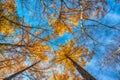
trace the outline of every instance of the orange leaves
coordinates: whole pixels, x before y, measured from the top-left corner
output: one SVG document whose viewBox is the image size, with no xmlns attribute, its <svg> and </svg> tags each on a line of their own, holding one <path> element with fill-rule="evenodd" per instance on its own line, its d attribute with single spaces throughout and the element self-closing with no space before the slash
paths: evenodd
<svg viewBox="0 0 120 80">
<path fill-rule="evenodd" d="M 68 15 L 66 15 L 66 14 L 61 12 L 58 17 L 55 17 L 55 13 L 53 13 L 48 17 L 47 15 L 47 19 L 49 20 L 48 24 L 53 27 L 54 27 L 53 31 L 53 35 L 54 34 L 61 36 L 65 33 L 63 32 L 67 32 L 72 33 L 72 27 L 70 26 L 78 26 L 79 21 L 81 18 L 81 15 L 82 16 L 82 18 L 83 19 L 88 19 L 89 17 L 87 13 L 83 13 L 83 15 L 82 15 L 81 14 L 80 12 Z M 86 0 L 85 1 L 86 3 Z"/>
<path fill-rule="evenodd" d="M 29 42 L 31 38 L 29 34 L 25 34 L 24 36 L 25 42 L 29 43 L 27 42 Z"/>
<path fill-rule="evenodd" d="M 37 56 L 42 60 L 45 61 L 43 60 L 48 60 L 47 55 L 46 57 L 45 52 L 51 49 L 51 48 L 47 46 L 43 43 L 42 43 L 35 41 L 34 40 L 33 44 L 29 45 L 26 47 L 29 51 L 29 53 L 30 53 Z"/>
<path fill-rule="evenodd" d="M 53 34 L 57 34 L 57 35 L 61 36 L 65 33 L 63 32 L 68 32 L 72 33 L 72 30 L 70 26 L 66 25 L 63 21 L 59 20 L 50 20 L 49 24 L 50 24 L 54 27 Z"/>
<path fill-rule="evenodd" d="M 62 11 L 59 13 L 53 13 L 50 11 L 50 14 L 48 12 L 48 16 L 49 14 L 50 16 L 48 24 L 53 27 L 53 32 L 51 29 L 47 34 L 45 32 L 50 29 L 46 29 L 43 24 L 38 27 L 37 26 L 33 27 L 30 27 L 30 25 L 26 25 L 24 24 L 24 20 L 21 20 L 20 24 L 16 21 L 15 20 L 16 17 L 10 15 L 8 16 L 7 14 L 3 15 L 10 20 L 5 19 L 0 16 L 0 32 L 5 35 L 13 35 L 15 40 L 17 40 L 19 40 L 19 42 L 17 42 L 19 45 L 22 45 L 22 47 L 19 47 L 15 46 L 14 48 L 10 47 L 11 50 L 8 51 L 15 51 L 11 53 L 9 52 L 7 53 L 17 56 L 15 60 L 14 58 L 14 61 L 24 64 L 17 67 L 16 66 L 12 67 L 16 70 L 13 71 L 16 72 L 22 68 L 24 69 L 26 63 L 23 62 L 26 62 L 24 57 L 21 58 L 17 53 L 20 53 L 20 55 L 24 55 L 25 58 L 27 56 L 29 59 L 27 64 L 30 62 L 34 62 L 34 61 L 39 59 L 43 61 L 48 61 L 48 57 L 50 57 L 46 55 L 48 52 L 49 50 L 49 53 L 53 52 L 49 46 L 45 45 L 44 41 L 49 43 L 50 38 L 55 38 L 54 36 L 58 35 L 59 36 L 63 36 L 65 32 L 73 33 L 72 32 L 72 26 L 78 26 L 79 22 L 81 16 L 78 8 L 75 9 L 61 10 Z M 80 59 L 83 54 L 86 53 L 87 53 L 87 49 L 86 49 L 83 47 L 78 47 L 74 45 L 76 43 L 72 40 L 70 41 L 68 41 L 68 43 L 62 46 L 59 46 L 59 50 L 55 51 L 57 53 L 55 54 L 49 54 L 52 55 L 56 55 L 54 58 L 53 62 L 57 63 L 64 66 L 65 70 L 67 71 L 68 69 L 73 70 L 75 69 L 73 65 L 70 60 L 66 57 L 66 55 L 68 56 L 76 62 L 76 63 L 80 61 L 81 66 L 84 67 L 86 63 L 84 59 Z M 3 3 L 2 7 L 6 13 L 7 11 L 8 14 L 14 11 L 15 9 L 15 5 L 14 0 L 4 0 L 4 5 Z M 67 75 L 56 75 L 56 79 L 59 80 L 63 79 L 65 80 L 69 79 Z M 83 13 L 83 19 L 88 19 L 88 14 Z M 56 12 L 57 12 L 57 8 L 56 5 L 51 5 L 49 6 L 56 10 Z M 0 50 L 1 52 L 4 48 L 4 46 L 0 46 Z M 48 10 L 50 9 L 47 9 L 47 4 L 45 8 L 45 12 L 45 13 L 47 12 L 46 10 Z M 15 33 L 13 34 L 11 33 L 13 33 L 15 29 L 17 29 Z M 83 2 L 87 2 L 87 0 L 82 0 Z M 12 65 L 11 63 L 13 62 L 9 61 L 9 64 Z M 21 27 L 14 27 L 16 26 L 14 25 L 20 26 Z M 45 36 L 48 35 L 49 35 L 49 32 L 51 36 Z M 38 69 L 41 66 L 37 66 Z M 41 33 L 45 33 L 45 35 L 44 34 L 42 35 Z M 52 31 L 53 34 L 51 34 L 51 30 Z M 43 21 L 45 20 L 41 20 L 39 21 Z M 15 41 L 14 42 L 13 44 L 16 43 Z M 65 6 L 61 7 L 64 8 L 64 7 Z M 47 25 L 45 25 L 45 26 L 49 26 Z M 14 35 L 18 34 L 17 35 L 17 36 Z M 15 54 L 11 54 L 13 53 L 15 53 Z M 10 24 L 15 24 L 13 25 Z M 35 76 L 37 77 L 36 74 Z M 41 0 L 43 1 L 45 0 Z M 46 4 L 46 2 L 44 3 Z M 19 32 L 20 30 L 20 34 Z M 7 54 L 6 52 L 5 54 Z M 53 19 L 50 19 L 51 18 Z M 26 26 L 23 26 L 24 25 Z M 43 39 L 40 39 L 41 38 Z M 32 71 L 31 72 L 32 74 Z"/>
<path fill-rule="evenodd" d="M 52 25 L 54 26 L 53 34 L 58 34 L 56 35 L 62 36 L 64 34 L 65 30 L 65 28 L 64 30 L 65 26 L 66 25 L 62 24 L 59 20 L 55 22 L 56 23 Z"/>
<path fill-rule="evenodd" d="M 12 29 L 8 26 L 10 26 L 10 23 L 6 20 L 4 18 L 0 18 L 0 32 L 4 35 L 8 36 L 12 34 L 13 33 L 13 29 Z"/>
<path fill-rule="evenodd" d="M 0 52 L 4 51 L 5 47 L 4 45 L 0 45 Z"/>
<path fill-rule="evenodd" d="M 3 0 L 4 4 L 2 7 L 2 8 L 7 10 L 9 12 L 13 12 L 14 11 L 16 7 L 15 8 L 15 4 L 14 0 Z"/>
<path fill-rule="evenodd" d="M 24 57 L 20 55 L 18 56 L 16 56 L 9 58 L 7 54 L 6 56 L 5 52 L 1 57 L 0 55 L 0 76 L 1 78 L 6 76 L 8 74 L 12 74 L 20 70 L 25 68 L 24 61 L 23 57 L 24 59 Z"/>
<path fill-rule="evenodd" d="M 60 50 L 57 50 L 56 52 L 57 56 L 54 58 L 53 62 L 59 63 L 60 64 L 64 64 L 65 66 L 65 70 L 72 69 L 70 70 L 74 70 L 74 67 L 70 61 L 66 56 L 66 55 L 73 59 L 75 62 L 78 62 L 80 57 L 82 57 L 80 56 L 87 52 L 84 51 L 87 50 L 83 47 L 73 47 L 75 43 L 75 42 L 71 40 L 72 41 L 68 41 L 68 43 L 63 46 L 60 46 Z M 86 63 L 85 62 L 82 58 L 81 60 L 81 65 L 84 67 Z"/>
<path fill-rule="evenodd" d="M 74 68 L 71 63 L 66 57 L 65 55 L 67 54 L 68 55 L 73 58 L 75 58 L 73 54 L 71 52 L 72 47 L 70 46 L 74 44 L 73 41 L 69 41 L 68 44 L 63 45 L 65 46 L 60 46 L 60 50 L 56 51 L 57 56 L 55 58 L 53 61 L 53 62 L 61 64 L 64 64 L 65 66 L 65 70 L 68 69 L 66 70 L 70 69 L 74 69 Z M 77 59 L 76 59 L 77 61 L 79 60 Z"/>
<path fill-rule="evenodd" d="M 8 17 L 11 15 L 8 16 L 8 13 L 5 13 L 5 11 L 1 11 L 0 14 L 1 14 L 0 17 L 0 31 L 3 35 L 8 36 L 12 34 L 13 33 L 13 29 L 11 29 L 11 23 L 2 17 L 3 16 Z M 15 9 L 15 5 L 14 0 L 2 0 L 3 2 L 3 4 L 0 4 L 1 10 L 7 10 L 9 12 L 13 12 Z"/>
<path fill-rule="evenodd" d="M 8 36 L 12 34 L 13 32 L 13 30 L 8 28 L 2 28 L 1 31 L 2 34 L 6 36 Z"/>
<path fill-rule="evenodd" d="M 0 8 L 1 8 L 1 10 L 0 13 L 1 15 L 0 15 L 0 31 L 3 35 L 8 36 L 11 35 L 13 33 L 13 29 L 11 28 L 12 25 L 11 24 L 10 22 L 3 18 L 2 16 L 9 17 L 10 16 L 11 17 L 9 14 L 9 13 L 6 13 L 6 11 L 3 10 L 7 10 L 7 12 L 10 12 L 10 13 L 13 12 L 15 10 L 15 3 L 14 0 L 3 0 L 1 2 L 3 2 L 3 4 L 0 4 Z M 9 15 L 9 16 L 8 15 Z"/>
<path fill-rule="evenodd" d="M 49 80 L 68 80 L 70 76 L 66 74 L 55 74 L 53 73 Z"/>
<path fill-rule="evenodd" d="M 89 18 L 88 14 L 84 13 L 83 16 L 84 19 L 88 19 Z"/>
<path fill-rule="evenodd" d="M 81 59 L 80 64 L 83 68 L 86 64 L 85 60 L 83 59 Z"/>
<path fill-rule="evenodd" d="M 4 4 L 3 8 L 7 10 L 9 12 L 13 12 L 15 10 L 15 6 L 12 4 Z"/>
<path fill-rule="evenodd" d="M 78 20 L 79 22 L 80 16 L 77 14 L 73 15 L 70 15 L 69 17 L 71 25 L 72 24 L 74 25 L 72 26 L 77 26 L 78 24 Z"/>
<path fill-rule="evenodd" d="M 35 37 L 36 35 L 37 37 L 41 34 L 42 30 L 40 29 L 35 33 Z"/>
<path fill-rule="evenodd" d="M 69 75 L 68 73 L 58 74 L 53 73 L 49 79 L 50 80 L 84 80 L 82 78 L 78 77 L 74 74 Z"/>
<path fill-rule="evenodd" d="M 77 26 L 81 16 L 79 12 L 78 14 L 71 15 L 69 16 L 70 22 L 73 26 Z M 88 17 L 88 14 L 84 13 L 83 15 L 83 19 L 88 19 L 89 15 Z"/>
</svg>

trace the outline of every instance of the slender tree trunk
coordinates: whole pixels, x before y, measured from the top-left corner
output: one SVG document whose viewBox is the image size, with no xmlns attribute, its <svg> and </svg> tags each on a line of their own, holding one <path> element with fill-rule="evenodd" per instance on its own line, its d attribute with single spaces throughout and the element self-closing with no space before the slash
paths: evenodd
<svg viewBox="0 0 120 80">
<path fill-rule="evenodd" d="M 25 47 L 25 45 L 20 45 L 16 44 L 4 43 L 0 43 L 0 46 L 6 46 L 17 47 Z"/>
<path fill-rule="evenodd" d="M 40 59 L 39 61 L 35 63 L 28 67 L 27 67 L 24 69 L 20 71 L 15 73 L 8 77 L 3 79 L 4 80 L 10 80 L 23 72 L 29 69 L 40 62 Z"/>
<path fill-rule="evenodd" d="M 67 58 L 71 61 L 74 66 L 74 68 L 75 66 L 77 70 L 82 76 L 85 80 L 97 80 L 83 68 L 79 65 L 73 60 L 68 56 L 66 55 Z"/>
</svg>

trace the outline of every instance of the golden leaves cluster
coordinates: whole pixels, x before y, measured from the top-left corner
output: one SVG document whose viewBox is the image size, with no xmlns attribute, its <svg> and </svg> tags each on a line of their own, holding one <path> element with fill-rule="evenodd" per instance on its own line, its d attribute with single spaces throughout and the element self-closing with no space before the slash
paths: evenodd
<svg viewBox="0 0 120 80">
<path fill-rule="evenodd" d="M 53 26 L 54 27 L 53 34 L 57 34 L 57 35 L 61 36 L 65 33 L 63 32 L 67 32 L 72 33 L 72 31 L 71 27 L 66 24 L 65 25 L 65 21 L 64 23 L 63 21 L 59 19 L 57 20 L 51 19 L 49 22 L 49 24 Z"/>
<path fill-rule="evenodd" d="M 79 22 L 80 17 L 81 17 L 80 13 L 76 13 L 78 14 L 70 15 L 69 16 L 70 24 L 74 25 L 72 26 L 77 26 Z M 83 19 L 88 19 L 88 14 L 84 13 L 83 15 Z"/>
<path fill-rule="evenodd" d="M 72 39 L 71 41 L 67 41 L 69 42 L 63 46 L 60 46 L 60 49 L 56 51 L 57 56 L 52 60 L 52 61 L 56 63 L 63 64 L 65 66 L 65 70 L 72 69 L 70 70 L 74 70 L 74 67 L 71 62 L 66 56 L 66 55 L 70 57 L 72 59 L 77 63 L 78 62 L 80 57 L 84 54 L 87 53 L 88 50 L 86 48 L 82 47 L 73 47 L 75 46 L 74 43 L 75 43 Z M 82 67 L 84 67 L 86 63 L 84 60 L 85 59 L 81 59 L 80 63 Z"/>
<path fill-rule="evenodd" d="M 68 80 L 69 76 L 70 75 L 60 74 L 52 74 L 52 75 L 49 80 Z"/>
<path fill-rule="evenodd" d="M 13 33 L 13 29 L 10 28 L 10 22 L 4 19 L 5 18 L 0 18 L 0 31 L 3 35 L 7 35 L 8 36 L 12 34 Z"/>
<path fill-rule="evenodd" d="M 2 9 L 5 9 L 9 12 L 13 12 L 15 9 L 16 8 L 14 0 L 2 0 L 3 2 Z"/>
<path fill-rule="evenodd" d="M 30 45 L 29 45 L 26 47 L 30 54 L 32 54 L 38 56 L 41 60 L 45 61 L 43 60 L 48 60 L 48 58 L 45 54 L 45 52 L 46 52 L 52 48 L 48 46 L 47 46 L 42 42 L 40 42 L 36 40 L 37 41 L 35 41 Z"/>
<path fill-rule="evenodd" d="M 59 74 L 55 74 L 53 73 L 49 79 L 50 80 L 84 80 L 82 78 L 78 77 L 77 78 L 75 74 L 70 75 L 67 73 Z"/>
<path fill-rule="evenodd" d="M 1 0 L 2 4 L 0 4 L 0 10 L 1 8 L 0 15 L 1 13 L 0 18 L 0 31 L 3 35 L 8 36 L 12 34 L 13 33 L 13 29 L 11 27 L 11 23 L 7 20 L 2 17 L 3 16 L 8 18 L 10 16 L 8 14 L 10 11 L 10 13 L 14 11 L 16 7 L 15 8 L 15 4 L 14 0 L 2 0 L 2 2 Z M 7 11 L 8 12 L 7 14 L 6 12 Z M 5 11 L 3 10 L 7 10 Z"/>
<path fill-rule="evenodd" d="M 26 66 L 25 67 L 23 56 L 21 59 L 21 56 L 16 56 L 15 58 L 15 56 L 11 58 L 8 58 L 6 54 L 2 54 L 4 55 L 0 56 L 0 69 L 1 75 L 0 76 L 1 78 L 6 76 L 8 74 L 14 73 L 19 71 L 20 70 L 25 68 Z"/>
<path fill-rule="evenodd" d="M 54 28 L 53 30 L 53 34 L 57 34 L 57 35 L 61 36 L 65 33 L 63 32 L 67 32 L 72 33 L 72 27 L 70 26 L 77 26 L 79 22 L 81 16 L 80 13 L 70 15 L 66 16 L 63 12 L 63 14 L 60 14 L 60 18 L 54 19 L 53 16 L 54 18 L 54 13 L 52 13 L 50 17 L 47 17 L 48 21 L 49 20 L 48 24 Z M 88 14 L 84 13 L 83 15 L 83 19 L 88 19 Z M 50 18 L 51 17 L 53 18 Z M 68 19 L 67 20 L 67 18 L 68 18 Z"/>
</svg>

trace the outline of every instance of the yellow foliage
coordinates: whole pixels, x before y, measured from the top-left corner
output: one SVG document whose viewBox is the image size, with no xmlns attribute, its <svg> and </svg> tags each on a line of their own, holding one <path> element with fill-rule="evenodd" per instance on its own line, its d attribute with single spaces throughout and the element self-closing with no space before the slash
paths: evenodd
<svg viewBox="0 0 120 80">
<path fill-rule="evenodd" d="M 55 80 L 54 74 L 52 74 L 52 76 L 48 79 L 51 80 Z"/>
<path fill-rule="evenodd" d="M 4 45 L 1 46 L 0 44 L 0 51 L 2 51 L 6 48 L 5 47 Z"/>
<path fill-rule="evenodd" d="M 2 34 L 8 36 L 12 34 L 13 32 L 13 30 L 9 28 L 2 28 L 0 31 Z"/>
<path fill-rule="evenodd" d="M 13 29 L 8 29 L 7 32 L 8 34 L 12 34 L 13 33 Z"/>
<path fill-rule="evenodd" d="M 72 40 L 71 41 L 67 41 L 69 42 L 63 46 L 60 46 L 60 50 L 57 50 L 56 53 L 57 55 L 53 61 L 54 62 L 61 64 L 64 64 L 65 66 L 65 70 L 72 69 L 70 70 L 74 70 L 74 67 L 71 62 L 66 56 L 67 55 L 68 56 L 76 62 L 78 62 L 79 58 L 82 54 L 86 53 L 85 50 L 87 50 L 83 48 L 85 47 L 74 47 L 76 48 L 73 47 L 75 42 Z M 85 66 L 85 64 L 83 60 L 82 61 L 82 66 Z"/>
<path fill-rule="evenodd" d="M 86 64 L 85 60 L 83 59 L 81 59 L 80 64 L 83 68 Z"/>
<path fill-rule="evenodd" d="M 53 73 L 49 80 L 68 80 L 70 76 L 65 74 L 55 74 Z"/>
<path fill-rule="evenodd" d="M 35 33 L 35 37 L 36 35 L 37 37 L 41 34 L 42 30 L 40 29 Z"/>
<path fill-rule="evenodd" d="M 26 42 L 29 42 L 30 40 L 30 35 L 29 34 L 25 34 L 24 37 Z"/>
<path fill-rule="evenodd" d="M 49 24 L 51 25 L 55 23 L 56 20 L 52 19 L 50 19 L 48 23 Z"/>
<path fill-rule="evenodd" d="M 6 20 L 2 18 L 0 18 L 0 31 L 3 35 L 7 35 L 8 36 L 12 34 L 13 33 L 13 29 L 10 28 L 10 23 Z"/>
<path fill-rule="evenodd" d="M 9 13 L 4 13 L 7 11 L 1 11 L 0 13 L 1 14 L 0 17 L 0 31 L 3 35 L 8 36 L 12 34 L 13 33 L 13 29 L 11 28 L 12 24 L 7 20 L 2 17 L 3 16 L 7 18 L 10 16 L 12 19 L 13 17 L 14 16 L 11 17 L 10 15 L 8 16 Z M 2 0 L 2 3 L 4 4 L 0 4 L 0 6 L 1 10 L 7 10 L 9 12 L 13 12 L 14 11 L 16 7 L 15 8 L 15 4 L 14 0 Z"/>
<path fill-rule="evenodd" d="M 88 19 L 88 14 L 85 14 L 84 12 L 83 17 L 84 19 Z"/>
<path fill-rule="evenodd" d="M 75 15 L 70 15 L 69 18 L 70 22 L 73 26 L 77 26 L 80 18 L 82 16 L 79 14 L 73 14 Z M 88 17 L 88 14 L 84 13 L 83 15 L 83 19 L 88 19 L 89 15 Z"/>
<path fill-rule="evenodd" d="M 7 10 L 9 12 L 13 12 L 15 9 L 16 8 L 14 0 L 3 0 L 4 4 L 2 7 L 2 8 Z"/>
<path fill-rule="evenodd" d="M 0 19 L 0 32 L 4 35 L 8 36 L 12 34 L 14 31 L 11 23 L 2 17 Z M 4 14 L 3 14 L 6 18 L 8 16 Z"/>
<path fill-rule="evenodd" d="M 0 77 L 4 77 L 8 74 L 14 73 L 19 71 L 20 70 L 25 68 L 24 62 L 23 58 L 17 56 L 17 57 L 8 58 L 6 54 L 2 54 L 4 55 L 0 56 L 0 62 L 1 60 L 0 65 Z M 23 61 L 22 62 L 22 60 L 23 60 Z"/>
<path fill-rule="evenodd" d="M 48 58 L 45 54 L 45 52 L 51 49 L 51 48 L 47 46 L 43 43 L 35 41 L 34 40 L 33 44 L 26 47 L 29 51 L 30 53 L 35 55 L 39 57 L 40 59 L 44 61 L 44 60 L 48 60 Z"/>
<path fill-rule="evenodd" d="M 69 16 L 70 20 L 70 23 L 74 25 L 72 26 L 77 26 L 78 24 L 79 19 L 78 21 L 79 17 L 79 15 L 75 14 L 77 15 L 71 15 Z"/>
<path fill-rule="evenodd" d="M 53 13 L 49 16 L 54 17 L 56 15 Z"/>
<path fill-rule="evenodd" d="M 72 31 L 71 27 L 66 24 L 58 19 L 58 20 L 51 19 L 49 22 L 49 24 L 53 26 L 54 27 L 53 34 L 57 34 L 57 35 L 61 36 L 65 33 L 63 32 L 68 32 L 72 33 Z"/>
<path fill-rule="evenodd" d="M 75 74 L 69 75 L 68 74 L 68 73 L 61 74 L 57 74 L 53 73 L 49 79 L 50 80 L 84 80 L 82 78 L 78 77 L 77 78 Z"/>
</svg>

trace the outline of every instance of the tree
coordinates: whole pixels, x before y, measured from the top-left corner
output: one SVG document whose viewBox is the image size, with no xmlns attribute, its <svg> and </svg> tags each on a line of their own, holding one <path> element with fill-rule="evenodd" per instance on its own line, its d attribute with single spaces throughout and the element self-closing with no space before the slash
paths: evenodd
<svg viewBox="0 0 120 80">
<path fill-rule="evenodd" d="M 91 60 L 93 55 L 97 55 L 93 52 L 97 52 L 98 48 L 102 46 L 103 47 L 107 47 L 103 45 L 105 43 L 98 37 L 101 35 L 105 35 L 107 30 L 115 33 L 118 34 L 120 30 L 119 26 L 111 26 L 108 24 L 104 24 L 104 20 L 100 20 L 101 18 L 104 19 L 104 18 L 109 12 L 109 1 L 103 0 L 93 0 L 95 1 L 87 0 L 57 0 L 59 1 L 53 0 L 36 0 L 32 1 L 32 0 L 28 1 L 24 0 L 3 0 L 1 1 L 0 2 L 0 14 L 2 14 L 0 17 L 0 37 L 3 39 L 0 39 L 0 70 L 1 74 L 0 78 L 5 80 L 18 79 L 22 79 L 26 78 L 34 80 L 40 80 L 44 78 L 46 79 L 59 80 L 61 76 L 62 80 L 70 79 L 71 77 L 77 80 L 83 80 L 81 79 L 89 80 L 93 80 L 97 79 L 97 77 L 86 70 L 84 68 L 89 61 Z M 68 40 L 67 38 L 63 39 L 65 34 L 68 34 L 64 37 L 69 36 Z M 119 0 L 115 0 L 115 4 L 117 4 Z M 19 11 L 23 11 L 24 13 L 19 14 Z M 102 39 L 105 37 L 101 37 Z M 79 74 L 76 73 L 79 72 Z M 32 22 L 31 20 L 32 17 Z"/>
<path fill-rule="evenodd" d="M 41 61 L 39 61 L 26 68 L 12 75 L 8 77 L 3 79 L 4 80 L 10 80 L 23 72 L 28 69 L 34 66 L 35 65 Z"/>
<path fill-rule="evenodd" d="M 83 70 L 85 69 L 81 67 L 84 67 L 86 63 L 83 58 L 87 57 L 87 56 L 91 54 L 88 54 L 88 49 L 87 49 L 83 47 L 72 47 L 70 46 L 74 46 L 74 42 L 73 41 L 69 41 L 68 44 L 65 45 L 59 48 L 61 49 L 55 52 L 58 54 L 55 58 L 55 60 L 52 60 L 56 62 L 54 63 L 59 63 L 64 65 L 65 67 L 65 71 L 68 71 L 69 68 L 72 72 L 74 72 L 74 68 L 76 68 L 81 75 L 82 75 L 84 79 L 89 80 L 94 80 L 96 79 L 85 70 Z M 81 62 L 80 60 L 81 65 L 78 64 L 77 61 L 78 63 L 80 56 L 81 58 Z"/>
</svg>

